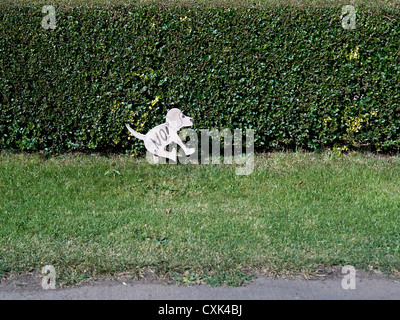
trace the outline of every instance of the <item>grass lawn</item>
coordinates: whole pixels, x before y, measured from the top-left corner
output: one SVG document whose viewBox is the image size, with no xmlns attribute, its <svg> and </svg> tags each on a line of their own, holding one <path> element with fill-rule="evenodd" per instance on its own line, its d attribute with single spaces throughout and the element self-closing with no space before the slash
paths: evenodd
<svg viewBox="0 0 400 320">
<path fill-rule="evenodd" d="M 105 6 L 122 5 L 145 4 L 156 4 L 176 6 L 181 5 L 188 5 L 199 4 L 212 6 L 213 5 L 226 5 L 230 7 L 235 6 L 248 5 L 246 6 L 269 5 L 281 5 L 312 6 L 335 6 L 337 7 L 349 4 L 349 0 L 259 0 L 255 1 L 251 0 L 172 0 L 174 1 L 168 0 L 93 0 L 89 1 L 85 0 L 55 0 L 54 4 L 65 6 Z M 351 5 L 357 5 L 362 4 L 370 7 L 391 6 L 395 7 L 399 4 L 394 0 L 352 0 Z M 45 5 L 49 4 L 48 0 L 14 0 L 9 2 L 15 4 L 24 4 Z"/>
<path fill-rule="evenodd" d="M 46 263 L 56 267 L 58 284 L 73 284 L 95 275 L 128 272 L 136 277 L 149 268 L 159 274 L 188 284 L 203 281 L 213 285 L 237 285 L 248 279 L 248 270 L 261 270 L 271 273 L 287 274 L 312 273 L 320 268 L 349 264 L 362 269 L 376 269 L 396 275 L 400 264 L 400 158 L 353 154 L 338 156 L 328 153 L 275 153 L 256 156 L 255 171 L 249 176 L 235 176 L 235 167 L 227 165 L 150 165 L 145 160 L 127 156 L 109 156 L 70 154 L 45 159 L 39 155 L 0 153 L 0 276 L 32 270 L 40 270 Z"/>
</svg>

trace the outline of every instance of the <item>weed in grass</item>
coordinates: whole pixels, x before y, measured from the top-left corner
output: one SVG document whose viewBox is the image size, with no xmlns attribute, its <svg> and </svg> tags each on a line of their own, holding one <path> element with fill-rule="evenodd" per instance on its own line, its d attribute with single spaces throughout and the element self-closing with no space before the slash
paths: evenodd
<svg viewBox="0 0 400 320">
<path fill-rule="evenodd" d="M 195 272 L 186 270 L 183 274 L 176 273 L 172 273 L 172 277 L 178 285 L 182 285 L 189 286 L 201 284 L 203 281 L 204 276 L 199 274 Z"/>
</svg>

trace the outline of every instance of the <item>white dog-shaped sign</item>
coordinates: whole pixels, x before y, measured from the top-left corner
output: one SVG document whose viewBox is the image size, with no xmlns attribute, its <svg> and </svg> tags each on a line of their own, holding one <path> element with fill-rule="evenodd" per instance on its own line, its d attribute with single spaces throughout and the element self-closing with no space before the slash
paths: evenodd
<svg viewBox="0 0 400 320">
<path fill-rule="evenodd" d="M 193 119 L 184 115 L 179 109 L 175 108 L 169 110 L 166 116 L 166 122 L 153 128 L 145 135 L 139 133 L 134 130 L 126 123 L 126 126 L 131 134 L 137 138 L 144 141 L 144 145 L 149 152 L 156 156 L 168 158 L 176 162 L 177 155 L 177 151 L 175 148 L 171 151 L 167 151 L 166 148 L 170 143 L 174 142 L 181 147 L 186 155 L 190 155 L 195 152 L 195 148 L 187 148 L 178 135 L 178 131 L 183 127 L 189 127 L 193 125 Z"/>
</svg>

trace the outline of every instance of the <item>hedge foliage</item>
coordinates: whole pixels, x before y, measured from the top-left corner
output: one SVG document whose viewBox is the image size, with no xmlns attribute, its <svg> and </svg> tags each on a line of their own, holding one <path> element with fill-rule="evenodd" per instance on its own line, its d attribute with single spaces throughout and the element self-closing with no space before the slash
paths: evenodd
<svg viewBox="0 0 400 320">
<path fill-rule="evenodd" d="M 255 150 L 306 148 L 312 150 L 325 147 L 366 148 L 375 151 L 397 151 L 400 146 L 400 30 L 399 9 L 386 7 L 371 8 L 361 5 L 356 6 L 356 29 L 343 29 L 341 21 L 341 7 L 299 7 L 287 5 L 269 5 L 240 7 L 206 6 L 199 4 L 184 6 L 142 5 L 88 8 L 84 6 L 72 7 L 56 6 L 56 29 L 44 30 L 40 24 L 45 15 L 39 5 L 1 5 L 0 11 L 0 149 L 56 152 L 87 149 L 137 152 L 142 146 L 142 142 L 130 138 L 123 123 L 128 122 L 136 131 L 145 132 L 163 121 L 168 109 L 178 107 L 194 119 L 195 129 L 208 128 L 255 128 Z"/>
</svg>

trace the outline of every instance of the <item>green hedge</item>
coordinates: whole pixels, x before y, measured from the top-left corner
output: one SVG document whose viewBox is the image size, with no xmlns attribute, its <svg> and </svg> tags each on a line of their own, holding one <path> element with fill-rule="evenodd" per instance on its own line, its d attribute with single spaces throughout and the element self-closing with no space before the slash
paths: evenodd
<svg viewBox="0 0 400 320">
<path fill-rule="evenodd" d="M 168 109 L 178 107 L 194 119 L 195 128 L 255 128 L 255 150 L 306 148 L 311 150 L 325 147 L 366 148 L 375 151 L 397 151 L 400 146 L 400 29 L 399 10 L 387 7 L 373 8 L 357 5 L 356 30 L 343 29 L 341 22 L 341 7 L 303 7 L 276 5 L 225 7 L 215 5 L 165 6 L 152 4 L 106 7 L 56 7 L 56 29 L 47 31 L 40 26 L 44 15 L 38 5 L 2 5 L 0 9 L 0 149 L 6 149 L 57 152 L 86 149 L 135 152 L 143 148 L 140 141 L 129 138 L 124 123 L 128 122 L 141 133 L 162 122 Z"/>
</svg>

